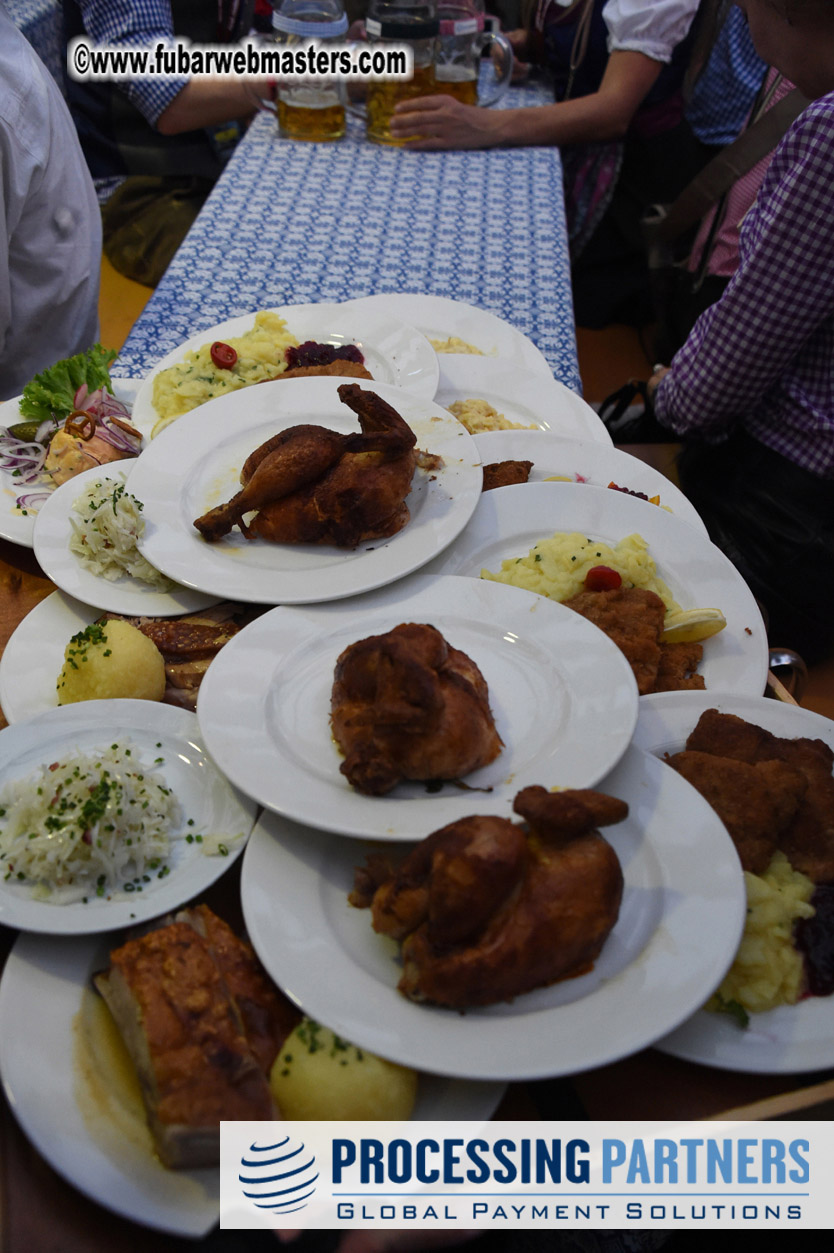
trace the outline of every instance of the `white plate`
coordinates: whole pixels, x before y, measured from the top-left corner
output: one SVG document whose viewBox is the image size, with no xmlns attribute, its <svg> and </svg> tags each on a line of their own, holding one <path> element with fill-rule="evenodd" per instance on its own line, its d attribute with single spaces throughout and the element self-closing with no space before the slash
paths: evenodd
<svg viewBox="0 0 834 1253">
<path fill-rule="evenodd" d="M 553 378 L 553 372 L 545 357 L 531 339 L 502 318 L 468 303 L 444 297 L 413 293 L 385 293 L 352 300 L 348 305 L 362 311 L 378 309 L 382 314 L 389 313 L 413 326 L 428 338 L 446 340 L 454 335 L 477 348 L 487 357 L 501 357 L 535 374 Z M 439 354 L 442 362 L 462 354 Z"/>
<path fill-rule="evenodd" d="M 218 1170 L 168 1171 L 156 1158 L 113 1128 L 103 1129 L 88 1121 L 77 1102 L 78 1080 L 73 1062 L 74 1024 L 80 1009 L 82 994 L 93 973 L 106 965 L 108 949 L 98 938 L 66 940 L 59 946 L 44 937 L 20 936 L 8 959 L 0 987 L 0 1069 L 7 1098 L 24 1132 L 47 1161 L 82 1193 L 114 1212 L 150 1228 L 194 1238 L 204 1236 L 216 1225 L 219 1201 Z M 421 1075 L 415 1119 L 485 1120 L 494 1112 L 503 1092 L 501 1085 L 447 1080 Z"/>
<path fill-rule="evenodd" d="M 603 447 L 580 440 L 554 440 L 552 436 L 538 431 L 496 431 L 473 436 L 484 465 L 505 460 L 533 460 L 529 483 L 540 482 L 558 474 L 572 478 L 578 475 L 590 485 L 605 487 L 610 483 L 652 496 L 659 495 L 661 504 L 707 537 L 707 530 L 700 516 L 678 487 L 660 472 L 639 459 L 612 447 Z"/>
<path fill-rule="evenodd" d="M 72 529 L 70 520 L 75 502 L 90 483 L 98 481 L 112 484 L 113 489 L 126 482 L 131 466 L 125 465 L 124 471 L 117 466 L 93 467 L 58 487 L 44 504 L 35 519 L 34 534 L 35 555 L 45 575 L 65 593 L 104 611 L 130 615 L 170 616 L 197 611 L 216 603 L 217 598 L 182 586 L 174 586 L 168 591 L 161 591 L 149 584 L 125 574 L 112 582 L 85 568 L 69 548 Z"/>
<path fill-rule="evenodd" d="M 612 449 L 611 437 L 597 414 L 580 396 L 552 377 L 548 379 L 503 360 L 485 359 L 475 356 L 440 354 L 440 380 L 435 399 L 437 403 L 448 409 L 452 403 L 469 399 L 485 400 L 508 420 L 528 427 L 532 425 L 559 438 L 588 441 Z M 512 435 L 537 434 L 532 431 L 510 431 L 502 433 Z"/>
<path fill-rule="evenodd" d="M 525 784 L 592 786 L 618 761 L 631 737 L 636 717 L 636 684 L 621 652 L 604 636 L 578 615 L 533 594 L 473 579 L 416 577 L 393 588 L 337 605 L 277 609 L 253 622 L 224 647 L 204 679 L 198 700 L 198 718 L 211 754 L 231 780 L 270 809 L 312 826 L 354 837 L 414 840 L 473 811 L 511 816 L 514 794 Z M 466 777 L 468 786 L 493 790 L 474 794 L 447 783 L 440 792 L 427 792 L 425 784 L 403 782 L 386 796 L 363 796 L 352 788 L 339 770 L 342 758 L 330 732 L 330 703 L 335 663 L 343 650 L 357 640 L 385 632 L 402 622 L 431 623 L 479 666 L 488 684 L 491 708 L 505 748 L 494 762 Z"/>
<path fill-rule="evenodd" d="M 272 310 L 286 320 L 288 330 L 300 343 L 310 340 L 336 345 L 356 344 L 363 353 L 366 367 L 378 383 L 405 389 L 413 395 L 430 401 L 436 390 L 439 374 L 436 355 L 425 337 L 408 324 L 382 309 L 354 310 L 350 303 L 341 305 L 327 302 L 280 307 Z M 140 431 L 148 438 L 160 415 L 152 404 L 153 380 L 161 371 L 184 360 L 186 353 L 218 340 L 225 340 L 240 336 L 254 327 L 254 311 L 200 331 L 164 357 L 144 379 L 137 395 L 132 420 Z"/>
<path fill-rule="evenodd" d="M 36 605 L 17 627 L 10 638 L 0 658 L 0 707 L 10 725 L 57 707 L 57 680 L 64 663 L 64 651 L 73 635 L 84 629 L 100 616 L 99 611 L 60 592 L 54 592 Z"/>
<path fill-rule="evenodd" d="M 8 723 L 15 723 L 57 707 L 57 679 L 63 666 L 65 649 L 72 637 L 103 616 L 100 610 L 58 591 L 38 603 L 15 629 L 0 657 L 0 707 Z"/>
<path fill-rule="evenodd" d="M 687 523 L 644 501 L 608 489 L 575 483 L 535 483 L 512 486 L 484 493 L 467 529 L 442 557 L 429 565 L 428 573 L 479 576 L 483 567 L 495 572 L 506 558 L 525 555 L 536 542 L 557 532 L 577 532 L 612 545 L 633 533 L 640 533 L 647 542 L 658 572 L 682 608 L 717 607 L 725 614 L 727 628 L 704 644 L 704 659 L 699 668 L 708 692 L 737 691 L 758 695 L 764 691 L 768 668 L 768 647 L 764 625 L 754 597 L 736 569 L 720 550 Z"/>
<path fill-rule="evenodd" d="M 200 412 L 184 416 L 142 454 L 131 473 L 130 490 L 144 501 L 146 529 L 139 549 L 157 567 L 180 583 L 222 597 L 257 603 L 306 603 L 336 599 L 385 585 L 420 567 L 445 548 L 465 526 L 477 504 L 482 481 L 479 457 L 469 434 L 439 406 L 392 387 L 367 385 L 401 414 L 417 436 L 418 448 L 442 455 L 445 467 L 431 474 L 417 469 L 407 501 L 412 520 L 388 540 L 371 541 L 352 551 L 323 545 L 292 545 L 246 540 L 237 529 L 213 545 L 202 539 L 192 521 L 239 490 L 239 470 L 248 455 L 274 433 L 301 423 L 319 423 L 340 432 L 356 432 L 359 420 L 338 398 L 339 379 L 313 378 L 268 383 L 209 402 Z"/>
<path fill-rule="evenodd" d="M 128 926 L 159 916 L 203 891 L 221 875 L 241 852 L 255 819 L 255 805 L 233 789 L 208 756 L 202 744 L 195 716 L 188 711 L 147 701 L 90 701 L 58 708 L 0 731 L 0 786 L 26 776 L 71 750 L 87 751 L 110 744 L 116 737 L 129 738 L 140 750 L 143 763 L 164 777 L 184 811 L 181 831 L 228 837 L 228 855 L 207 856 L 196 841 L 173 840 L 169 876 L 151 881 L 142 893 L 117 893 L 112 899 L 96 898 L 94 891 L 88 903 L 52 904 L 32 899 L 30 887 L 0 880 L 0 924 L 29 931 L 60 935 L 91 934 Z M 157 757 L 165 758 L 161 765 L 152 765 Z"/>
<path fill-rule="evenodd" d="M 353 909 L 347 902 L 356 867 L 364 863 L 360 847 L 265 814 L 257 825 L 243 863 L 242 898 L 248 932 L 261 959 L 276 982 L 312 1016 L 326 1012 L 334 1031 L 394 1060 L 438 1073 L 520 1080 L 567 1074 L 605 1064 L 645 1047 L 691 1013 L 717 986 L 731 961 L 744 920 L 744 889 L 738 860 L 728 836 L 706 802 L 692 803 L 679 778 L 645 753 L 630 747 L 620 764 L 599 788 L 629 802 L 628 820 L 604 831 L 620 859 L 626 884 L 620 916 L 592 972 L 518 997 L 515 1001 L 461 1014 L 408 1001 L 395 989 L 401 973 L 393 941 L 372 931 L 370 911 Z M 470 797 L 467 813 L 481 813 L 480 797 Z"/>
<path fill-rule="evenodd" d="M 34 521 L 38 510 L 29 510 L 25 515 L 16 508 L 15 500 L 28 488 L 8 473 L 0 471 L 0 538 L 29 548 L 33 546 Z M 139 380 L 111 378 L 114 394 L 119 400 L 130 407 L 134 402 L 139 386 Z M 0 427 L 7 427 L 24 419 L 19 410 L 20 396 L 0 404 Z M 43 485 L 35 483 L 28 486 L 29 491 L 39 490 Z"/>
<path fill-rule="evenodd" d="M 782 1006 L 774 1010 L 750 1015 L 750 1026 L 744 1030 L 726 1015 L 699 1011 L 672 1034 L 657 1043 L 657 1047 L 677 1057 L 707 1065 L 746 1072 L 787 1073 L 827 1069 L 834 1066 L 834 996 L 809 998 L 793 1006 Z M 739 716 L 779 736 L 820 738 L 834 750 L 834 723 L 806 709 L 766 698 L 729 694 L 712 695 L 708 692 L 666 692 L 645 697 L 641 702 L 635 744 L 656 755 L 681 751 L 704 710 L 712 708 Z"/>
</svg>

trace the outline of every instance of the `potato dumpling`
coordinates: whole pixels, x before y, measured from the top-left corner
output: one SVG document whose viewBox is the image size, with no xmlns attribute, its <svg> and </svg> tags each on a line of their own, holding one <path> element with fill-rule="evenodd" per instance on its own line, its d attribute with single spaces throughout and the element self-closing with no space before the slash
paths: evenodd
<svg viewBox="0 0 834 1253">
<path fill-rule="evenodd" d="M 273 1065 L 270 1077 L 272 1095 L 285 1118 L 292 1120 L 396 1120 L 410 1118 L 416 1100 L 417 1076 L 415 1071 L 382 1059 L 341 1039 L 330 1030 L 305 1017 L 287 1039 Z"/>
<path fill-rule="evenodd" d="M 163 697 L 166 684 L 164 660 L 156 645 L 134 626 L 120 620 L 109 620 L 103 624 L 95 623 L 73 636 L 66 648 L 64 664 L 57 681 L 58 704 L 63 705 L 96 699 L 129 698 L 159 701 Z"/>
</svg>

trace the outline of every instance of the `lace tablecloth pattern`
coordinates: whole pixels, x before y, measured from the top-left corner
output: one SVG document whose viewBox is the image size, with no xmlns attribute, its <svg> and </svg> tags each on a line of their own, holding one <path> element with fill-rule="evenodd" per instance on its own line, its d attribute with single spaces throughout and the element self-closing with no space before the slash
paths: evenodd
<svg viewBox="0 0 834 1253">
<path fill-rule="evenodd" d="M 350 117 L 346 139 L 330 144 L 299 143 L 277 138 L 273 116 L 262 113 L 254 121 L 123 348 L 117 367 L 119 375 L 140 376 L 186 338 L 227 318 L 266 307 L 317 301 L 339 301 L 376 293 L 409 291 L 457 298 L 497 314 L 534 339 L 561 382 L 579 391 L 579 384 L 559 153 L 556 148 L 420 153 L 367 143 L 362 122 Z M 514 89 L 508 104 L 542 103 L 543 88 Z"/>
</svg>

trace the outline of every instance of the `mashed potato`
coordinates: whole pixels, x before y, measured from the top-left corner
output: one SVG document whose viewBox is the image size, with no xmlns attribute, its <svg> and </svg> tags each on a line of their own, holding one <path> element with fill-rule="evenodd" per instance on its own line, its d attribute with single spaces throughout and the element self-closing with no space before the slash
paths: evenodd
<svg viewBox="0 0 834 1253">
<path fill-rule="evenodd" d="M 803 959 L 793 946 L 792 936 L 794 920 L 813 916 L 815 910 L 809 903 L 814 890 L 814 883 L 802 873 L 793 870 L 784 854 L 776 851 L 763 877 L 745 871 L 744 877 L 747 896 L 747 917 L 741 943 L 732 967 L 706 1008 L 716 1010 L 735 1002 L 751 1012 L 763 1012 L 779 1005 L 796 1003 L 803 991 Z"/>
<path fill-rule="evenodd" d="M 512 422 L 483 399 L 470 398 L 452 403 L 448 410 L 473 434 L 491 431 L 511 429 L 538 429 L 533 425 L 528 426 Z"/>
<path fill-rule="evenodd" d="M 655 592 L 663 601 L 668 612 L 678 612 L 680 608 L 666 585 L 657 575 L 655 564 L 649 553 L 647 541 L 635 533 L 618 542 L 614 548 L 578 533 L 556 533 L 551 538 L 540 540 L 526 556 L 506 559 L 497 574 L 483 568 L 481 578 L 527 589 L 561 602 L 585 590 L 584 583 L 588 571 L 595 566 L 604 565 L 616 570 L 622 577 L 624 585 L 644 588 Z"/>
<path fill-rule="evenodd" d="M 136 628 L 125 622 L 114 620 L 101 624 L 92 624 L 74 636 L 66 647 L 64 664 L 57 681 L 58 704 L 63 705 L 96 699 L 129 698 L 159 701 L 164 695 L 166 683 L 164 661 L 156 645 Z"/>
<path fill-rule="evenodd" d="M 230 369 L 218 368 L 211 359 L 211 343 L 206 343 L 195 351 L 187 352 L 185 360 L 161 372 L 154 378 L 153 405 L 161 417 L 152 430 L 153 438 L 172 421 L 214 397 L 272 378 L 286 370 L 285 349 L 299 342 L 287 329 L 285 321 L 275 313 L 262 311 L 256 314 L 254 328 L 241 336 L 225 340 L 238 354 L 237 363 Z"/>
<path fill-rule="evenodd" d="M 456 336 L 451 336 L 445 340 L 428 337 L 433 350 L 438 353 L 477 355 L 485 355 L 481 349 Z"/>
<path fill-rule="evenodd" d="M 328 1029 L 306 1017 L 287 1039 L 273 1066 L 270 1077 L 272 1095 L 285 1118 L 303 1120 L 396 1120 L 410 1118 L 416 1100 L 417 1076 L 414 1071 L 385 1060 L 345 1042 Z"/>
</svg>

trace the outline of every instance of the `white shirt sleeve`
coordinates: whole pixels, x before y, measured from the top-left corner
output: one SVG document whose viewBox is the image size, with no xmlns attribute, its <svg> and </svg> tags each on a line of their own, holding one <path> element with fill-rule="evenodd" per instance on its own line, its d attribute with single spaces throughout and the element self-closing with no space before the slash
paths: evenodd
<svg viewBox="0 0 834 1253">
<path fill-rule="evenodd" d="M 6 135 L 0 125 L 0 400 L 7 398 L 5 393 L 13 394 L 11 387 L 6 387 L 3 378 L 2 366 L 7 354 L 6 347 L 12 328 L 12 310 L 9 253 L 10 229 L 6 171 L 9 165 L 9 155 Z"/>
<path fill-rule="evenodd" d="M 665 63 L 670 61 L 675 48 L 686 37 L 699 5 L 699 0 L 609 0 L 603 10 L 603 17 L 609 32 L 608 41 L 608 52 L 623 50 L 640 52 L 651 59 Z"/>
<path fill-rule="evenodd" d="M 101 219 L 93 186 L 67 106 L 53 79 L 0 5 L 0 284 L 0 400 L 16 395 L 33 375 L 57 361 L 88 348 L 98 336 L 97 306 L 101 252 Z"/>
</svg>

